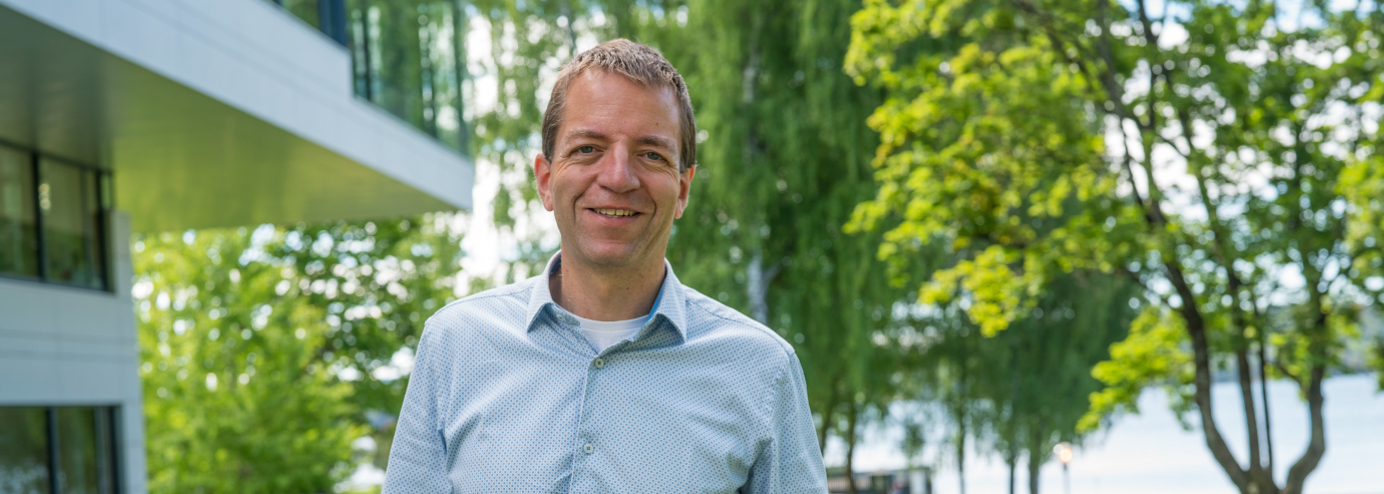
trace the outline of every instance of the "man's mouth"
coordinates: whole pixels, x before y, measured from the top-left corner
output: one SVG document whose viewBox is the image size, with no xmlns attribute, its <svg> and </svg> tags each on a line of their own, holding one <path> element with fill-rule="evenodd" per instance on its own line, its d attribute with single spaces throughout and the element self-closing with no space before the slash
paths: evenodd
<svg viewBox="0 0 1384 494">
<path fill-rule="evenodd" d="M 637 212 L 629 210 L 619 209 L 596 208 L 591 210 L 606 216 L 614 218 L 632 216 L 638 214 Z"/>
</svg>

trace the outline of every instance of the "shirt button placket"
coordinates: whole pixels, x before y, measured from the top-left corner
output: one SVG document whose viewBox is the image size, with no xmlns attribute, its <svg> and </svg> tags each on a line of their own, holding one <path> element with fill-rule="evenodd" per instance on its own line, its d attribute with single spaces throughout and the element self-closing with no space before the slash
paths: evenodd
<svg viewBox="0 0 1384 494">
<path fill-rule="evenodd" d="M 605 367 L 606 359 L 598 357 L 589 361 L 588 372 L 585 386 L 585 395 L 581 405 L 579 428 L 579 441 L 577 448 L 580 453 L 574 462 L 571 481 L 572 492 L 578 492 L 590 487 L 588 476 L 590 472 L 586 464 L 589 457 L 595 453 L 595 446 L 589 420 L 593 402 L 596 371 Z"/>
</svg>

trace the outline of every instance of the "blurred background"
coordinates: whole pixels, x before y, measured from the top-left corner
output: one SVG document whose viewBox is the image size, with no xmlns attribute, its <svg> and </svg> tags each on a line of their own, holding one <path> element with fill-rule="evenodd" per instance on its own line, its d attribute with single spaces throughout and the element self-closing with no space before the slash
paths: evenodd
<svg viewBox="0 0 1384 494">
<path fill-rule="evenodd" d="M 206 5 L 165 0 L 0 1 L 0 152 L 0 415 L 0 493 L 378 493 L 423 321 L 449 301 L 533 275 L 559 247 L 556 227 L 538 202 L 531 175 L 543 110 L 561 64 L 601 41 L 623 37 L 655 46 L 683 73 L 697 111 L 699 170 L 687 213 L 675 226 L 667 255 L 683 282 L 763 322 L 795 346 L 803 365 L 833 493 L 1384 493 L 1384 203 L 1384 106 L 1384 4 L 1374 1 L 765 0 L 227 0 Z"/>
</svg>

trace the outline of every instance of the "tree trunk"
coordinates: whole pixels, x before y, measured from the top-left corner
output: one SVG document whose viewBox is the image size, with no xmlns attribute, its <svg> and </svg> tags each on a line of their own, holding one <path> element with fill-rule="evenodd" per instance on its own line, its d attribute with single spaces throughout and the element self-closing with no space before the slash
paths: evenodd
<svg viewBox="0 0 1384 494">
<path fill-rule="evenodd" d="M 960 494 L 965 494 L 966 490 L 966 484 L 964 475 L 965 469 L 965 455 L 966 433 L 966 428 L 963 419 L 958 418 L 958 432 L 956 440 L 956 445 L 957 465 L 959 489 Z"/>
<path fill-rule="evenodd" d="M 1182 317 L 1193 349 L 1194 377 L 1194 398 L 1201 420 L 1204 439 L 1214 458 L 1240 492 L 1246 493 L 1248 482 L 1247 475 L 1233 455 L 1218 429 L 1214 418 L 1211 392 L 1212 372 L 1210 365 L 1210 351 L 1204 320 L 1197 305 L 1197 299 L 1186 279 L 1177 258 L 1173 257 L 1171 249 L 1166 251 L 1162 263 L 1168 278 L 1182 302 L 1176 309 Z M 1150 164 L 1144 164 L 1148 194 L 1145 216 L 1152 230 L 1164 228 L 1166 221 L 1160 206 L 1161 195 Z M 1152 156 L 1152 136 L 1144 134 L 1142 145 L 1145 158 Z"/>
<path fill-rule="evenodd" d="M 845 460 L 845 474 L 847 478 L 847 494 L 857 494 L 858 490 L 856 485 L 853 467 L 853 454 L 857 439 L 856 432 L 858 417 L 858 409 L 853 399 L 849 404 L 848 413 L 848 428 L 846 432 L 846 436 L 847 450 Z"/>
<path fill-rule="evenodd" d="M 468 56 L 466 44 L 469 23 L 461 0 L 453 0 L 453 48 L 455 88 L 454 104 L 456 112 L 457 138 L 458 149 L 464 156 L 471 157 L 470 146 L 471 131 L 465 116 L 464 82 L 469 79 L 468 62 Z"/>
<path fill-rule="evenodd" d="M 747 279 L 746 290 L 750 305 L 750 310 L 752 318 L 764 325 L 769 326 L 769 310 L 767 302 L 767 294 L 770 285 L 781 269 L 780 264 L 776 263 L 767 269 L 763 268 L 763 258 L 761 250 L 756 249 L 752 255 L 746 269 Z"/>
<path fill-rule="evenodd" d="M 572 0 L 567 0 L 561 5 L 562 14 L 567 20 L 567 31 L 569 46 L 569 60 L 574 59 L 577 54 L 577 37 L 574 28 L 575 19 L 571 7 Z"/>
<path fill-rule="evenodd" d="M 1039 483 L 1041 467 L 1046 456 L 1045 452 L 1038 452 L 1030 448 L 1028 462 L 1028 474 L 1029 494 L 1039 494 Z M 1041 443 L 1034 442 L 1033 444 L 1037 445 Z"/>
<path fill-rule="evenodd" d="M 419 52 L 420 74 L 419 95 L 423 103 L 423 131 L 436 139 L 438 136 L 438 108 L 437 101 L 438 97 L 436 84 L 437 78 L 433 56 L 434 32 L 429 21 L 420 22 L 418 27 L 419 35 Z M 420 20 L 428 18 L 420 16 Z"/>
<path fill-rule="evenodd" d="M 952 412 L 957 424 L 956 448 L 959 494 L 965 494 L 966 486 L 964 474 L 965 468 L 965 448 L 967 433 L 967 427 L 965 403 L 965 398 L 967 394 L 967 385 L 969 357 L 964 339 L 961 348 L 961 357 L 958 362 L 959 368 L 958 374 L 959 378 L 956 386 L 955 407 Z"/>
<path fill-rule="evenodd" d="M 831 393 L 822 412 L 822 420 L 818 436 L 819 448 L 819 452 L 824 454 L 828 434 L 831 430 L 834 417 L 835 410 L 839 404 L 838 399 L 839 395 L 840 377 L 838 376 L 833 379 L 833 384 L 831 388 Z"/>
<path fill-rule="evenodd" d="M 1210 350 L 1204 321 L 1195 305 L 1196 299 L 1182 274 L 1180 267 L 1173 262 L 1166 263 L 1173 284 L 1183 301 L 1179 310 L 1183 317 L 1193 348 L 1195 401 L 1201 420 L 1204 439 L 1214 458 L 1240 492 L 1247 493 L 1249 479 L 1229 448 L 1217 427 L 1214 417 L 1211 391 L 1212 385 L 1212 371 L 1210 365 Z"/>
<path fill-rule="evenodd" d="M 1263 476 L 1258 421 L 1258 412 L 1253 397 L 1252 372 L 1249 362 L 1248 353 L 1248 340 L 1241 338 L 1246 347 L 1236 348 L 1235 355 L 1238 382 L 1240 390 L 1240 396 L 1246 419 L 1246 429 L 1249 448 L 1249 466 L 1248 473 L 1251 479 Z"/>
<path fill-rule="evenodd" d="M 1271 478 L 1274 473 L 1274 464 L 1273 432 L 1271 427 L 1268 385 L 1266 370 L 1267 362 L 1265 344 L 1265 331 L 1261 328 L 1258 332 L 1258 347 L 1259 377 L 1261 384 L 1261 399 L 1263 407 L 1265 450 L 1267 458 L 1266 469 Z"/>
<path fill-rule="evenodd" d="M 1326 449 L 1324 431 L 1322 382 L 1324 377 L 1328 338 L 1327 330 L 1328 318 L 1322 295 L 1314 291 L 1313 300 L 1318 308 L 1318 314 L 1309 334 L 1308 352 L 1314 363 L 1311 368 L 1305 393 L 1309 407 L 1310 435 L 1308 446 L 1302 455 L 1290 468 L 1285 484 L 1281 494 L 1301 494 L 1305 481 L 1310 473 L 1317 467 Z M 1308 286 L 1320 286 L 1319 282 Z M 1309 283 L 1314 280 L 1309 276 Z"/>
<path fill-rule="evenodd" d="M 1006 455 L 1005 461 L 1008 468 L 1008 494 L 1016 494 L 1016 479 L 1017 457 L 1011 452 Z"/>
<path fill-rule="evenodd" d="M 1285 486 L 1281 492 L 1283 494 L 1301 494 L 1303 486 L 1307 477 L 1318 465 L 1325 451 L 1324 425 L 1322 412 L 1324 401 L 1322 390 L 1322 380 L 1324 376 L 1324 366 L 1317 365 L 1312 368 L 1309 387 L 1306 394 L 1308 403 L 1311 431 L 1308 447 L 1299 460 L 1290 468 Z"/>
<path fill-rule="evenodd" d="M 360 44 L 362 55 L 362 62 L 364 66 L 362 71 L 363 81 L 363 96 L 368 101 L 375 102 L 372 52 L 371 41 L 372 43 L 371 28 L 369 17 L 370 10 L 367 5 L 360 10 L 360 23 L 361 35 Z"/>
</svg>

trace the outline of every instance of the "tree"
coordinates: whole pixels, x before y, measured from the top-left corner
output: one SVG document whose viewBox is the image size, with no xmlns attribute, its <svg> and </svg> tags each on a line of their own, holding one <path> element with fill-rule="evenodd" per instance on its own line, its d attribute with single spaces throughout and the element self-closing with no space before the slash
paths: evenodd
<svg viewBox="0 0 1384 494">
<path fill-rule="evenodd" d="M 1041 467 L 1049 458 L 1054 446 L 1060 442 L 1082 443 L 1088 430 L 1078 430 L 1077 425 L 1090 408 L 1089 395 L 1103 389 L 1103 383 L 1092 377 L 1090 368 L 1109 357 L 1109 345 L 1125 338 L 1126 331 L 1136 312 L 1127 302 L 1137 293 L 1137 285 L 1122 279 L 1101 276 L 1097 273 L 1080 272 L 1057 277 L 1047 283 L 1033 310 L 991 340 L 997 348 L 990 351 L 1000 359 L 992 369 L 1004 369 L 1001 379 L 989 388 L 998 392 L 995 398 L 1000 403 L 998 421 L 989 428 L 995 432 L 994 448 L 1003 451 L 1010 468 L 1010 491 L 1014 492 L 1014 471 L 1021 450 L 1026 458 L 1030 494 L 1037 494 Z"/>
<path fill-rule="evenodd" d="M 262 227 L 152 235 L 136 239 L 134 256 L 143 384 L 145 389 L 151 491 L 161 492 L 326 492 L 352 471 L 352 441 L 368 433 L 387 446 L 391 430 L 368 427 L 367 411 L 397 411 L 407 385 L 407 367 L 425 317 L 455 296 L 459 238 L 446 226 L 447 214 L 417 220 L 302 225 L 292 228 Z"/>
<path fill-rule="evenodd" d="M 1190 392 L 1208 448 L 1231 482 L 1243 493 L 1298 492 L 1325 452 L 1321 381 L 1332 368 L 1341 340 L 1350 336 L 1354 310 L 1378 292 L 1354 263 L 1359 253 L 1346 236 L 1347 213 L 1365 209 L 1339 189 L 1342 171 L 1369 156 L 1380 130 L 1366 109 L 1379 90 L 1379 37 L 1384 21 L 1379 2 L 1361 2 L 1356 9 L 1336 11 L 1321 3 L 1304 4 L 1297 25 L 1273 3 L 1167 2 L 1162 12 L 1151 12 L 1145 3 L 1002 0 L 949 0 L 937 2 L 873 0 L 853 18 L 854 32 L 847 66 L 860 83 L 875 82 L 892 94 L 868 121 L 882 136 L 876 162 L 880 193 L 857 209 L 856 226 L 867 229 L 886 218 L 898 218 L 880 254 L 905 253 L 914 244 L 942 237 L 958 260 L 922 287 L 924 302 L 947 301 L 957 293 L 969 302 L 967 313 L 988 335 L 1000 332 L 1033 307 L 1047 279 L 1075 269 L 1110 274 L 1144 285 L 1145 330 L 1130 333 L 1144 347 L 1128 355 L 1168 356 L 1169 366 L 1141 366 L 1117 355 L 1100 377 L 1114 389 L 1134 389 L 1191 374 Z M 1282 479 L 1275 478 L 1270 415 L 1252 396 L 1255 371 L 1261 380 L 1280 375 L 1299 383 L 1309 411 L 1309 444 Z M 1234 456 L 1214 420 L 1210 385 L 1216 364 L 1234 370 L 1247 423 L 1247 459 Z M 1134 393 L 1093 394 L 1093 421 L 1133 406 Z M 1185 367 L 1177 365 L 1184 345 L 1191 350 Z"/>
<path fill-rule="evenodd" d="M 998 455 L 1010 469 L 1010 492 L 1016 492 L 1017 468 L 1027 468 L 1030 493 L 1037 494 L 1040 467 L 1048 460 L 1053 446 L 1061 441 L 1080 443 L 1086 436 L 1075 427 L 1089 408 L 1088 396 L 1104 386 L 1090 375 L 1090 368 L 1109 357 L 1108 346 L 1124 337 L 1124 331 L 1136 311 L 1126 304 L 1138 286 L 1121 279 L 1101 276 L 1097 273 L 1075 273 L 1050 280 L 1034 308 L 1003 331 L 987 338 L 956 303 L 937 306 L 917 306 L 916 315 L 890 335 L 905 354 L 898 373 L 904 385 L 898 397 L 934 410 L 947 437 L 961 482 L 963 492 L 967 449 Z M 905 425 L 918 419 L 906 416 Z"/>
</svg>

